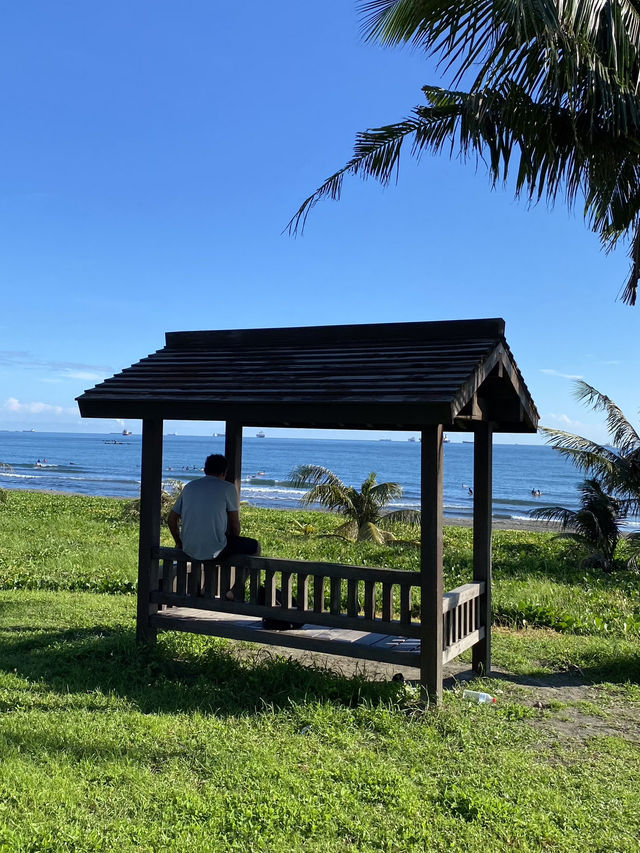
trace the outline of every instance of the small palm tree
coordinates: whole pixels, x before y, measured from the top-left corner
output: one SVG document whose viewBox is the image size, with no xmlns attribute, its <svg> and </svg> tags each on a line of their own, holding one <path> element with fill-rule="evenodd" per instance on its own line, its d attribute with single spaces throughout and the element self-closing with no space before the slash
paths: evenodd
<svg viewBox="0 0 640 853">
<path fill-rule="evenodd" d="M 531 517 L 558 522 L 562 525 L 561 537 L 573 539 L 589 550 L 589 556 L 585 559 L 584 564 L 601 567 L 605 572 L 611 572 L 615 567 L 615 552 L 620 536 L 620 522 L 626 517 L 620 501 L 606 492 L 597 479 L 587 479 L 580 486 L 580 509 L 575 511 L 559 506 L 540 507 L 531 511 Z"/>
<path fill-rule="evenodd" d="M 387 523 L 397 521 L 408 523 L 416 523 L 420 516 L 420 512 L 403 510 L 382 514 L 382 511 L 392 498 L 401 496 L 403 491 L 402 486 L 396 482 L 377 483 L 375 473 L 370 473 L 360 489 L 344 484 L 337 475 L 325 467 L 310 464 L 300 466 L 293 471 L 290 480 L 296 488 L 311 486 L 310 490 L 300 499 L 303 505 L 319 504 L 346 517 L 347 521 L 337 529 L 336 534 L 358 541 L 373 541 L 379 544 L 394 540 L 395 536 L 389 531 L 381 528 L 378 522 Z"/>
</svg>

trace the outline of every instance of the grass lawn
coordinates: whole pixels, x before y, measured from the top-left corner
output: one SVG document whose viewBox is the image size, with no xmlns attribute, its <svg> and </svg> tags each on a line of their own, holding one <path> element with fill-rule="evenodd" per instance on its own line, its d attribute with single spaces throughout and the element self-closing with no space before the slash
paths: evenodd
<svg viewBox="0 0 640 853">
<path fill-rule="evenodd" d="M 489 850 L 634 851 L 640 850 L 640 672 L 638 575 L 621 573 L 608 578 L 579 569 L 580 554 L 546 534 L 495 532 L 495 599 L 494 660 L 502 675 L 476 683 L 498 697 L 494 706 L 468 704 L 459 685 L 446 692 L 442 708 L 423 711 L 410 684 L 343 677 L 322 666 L 308 666 L 270 652 L 253 659 L 238 655 L 238 644 L 183 634 L 162 634 L 156 648 L 145 651 L 134 644 L 136 527 L 122 520 L 120 501 L 12 492 L 0 513 L 0 851 L 192 850 L 197 851 L 483 851 Z M 331 515 L 246 509 L 245 532 L 259 537 L 267 554 L 416 569 L 419 553 L 411 543 L 388 549 L 365 543 L 356 546 L 325 536 L 339 523 Z M 453 528 L 446 531 L 447 588 L 469 578 L 470 531 Z M 293 518 L 314 525 L 312 536 L 298 535 Z"/>
</svg>

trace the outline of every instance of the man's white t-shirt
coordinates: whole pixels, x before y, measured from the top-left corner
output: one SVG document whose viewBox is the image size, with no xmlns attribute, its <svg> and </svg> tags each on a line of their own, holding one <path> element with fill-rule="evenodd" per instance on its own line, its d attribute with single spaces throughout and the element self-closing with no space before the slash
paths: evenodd
<svg viewBox="0 0 640 853">
<path fill-rule="evenodd" d="M 189 482 L 184 488 L 174 507 L 174 511 L 181 516 L 181 528 L 182 548 L 190 556 L 196 559 L 210 559 L 218 555 L 226 545 L 227 511 L 239 511 L 237 490 L 233 484 L 214 476 L 206 476 L 200 479 Z"/>
</svg>

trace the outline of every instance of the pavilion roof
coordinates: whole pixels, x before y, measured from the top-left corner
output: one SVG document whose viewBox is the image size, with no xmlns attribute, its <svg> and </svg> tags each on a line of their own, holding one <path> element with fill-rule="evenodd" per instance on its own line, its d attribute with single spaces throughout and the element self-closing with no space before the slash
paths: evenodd
<svg viewBox="0 0 640 853">
<path fill-rule="evenodd" d="M 77 397 L 81 416 L 102 418 L 231 421 L 258 426 L 418 429 L 425 424 L 443 424 L 447 430 L 470 430 L 476 421 L 491 421 L 498 432 L 535 432 L 539 416 L 504 336 L 505 321 L 498 319 L 474 320 L 183 332 L 166 333 L 166 346 Z"/>
</svg>

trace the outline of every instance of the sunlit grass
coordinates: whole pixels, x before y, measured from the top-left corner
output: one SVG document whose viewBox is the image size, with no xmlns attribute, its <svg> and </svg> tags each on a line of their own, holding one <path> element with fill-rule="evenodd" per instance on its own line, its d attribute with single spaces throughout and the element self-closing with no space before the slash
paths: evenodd
<svg viewBox="0 0 640 853">
<path fill-rule="evenodd" d="M 580 569 L 581 554 L 548 534 L 496 531 L 494 538 L 494 664 L 509 674 L 476 683 L 499 698 L 496 706 L 476 706 L 462 700 L 462 685 L 446 692 L 442 709 L 423 709 L 411 684 L 372 680 L 364 673 L 348 679 L 327 668 L 221 640 L 186 634 L 162 633 L 155 649 L 135 643 L 135 597 L 129 593 L 134 587 L 137 556 L 137 527 L 123 520 L 121 500 L 11 492 L 0 513 L 0 851 L 248 851 L 392 851 L 579 850 L 635 851 L 640 833 L 637 742 L 614 724 L 627 714 L 632 733 L 640 699 L 640 657 L 632 620 L 638 616 L 638 575 L 622 572 L 609 576 Z M 245 533 L 259 537 L 268 555 L 418 570 L 420 557 L 409 528 L 396 530 L 405 543 L 391 547 L 348 543 L 331 535 L 341 520 L 327 513 L 270 511 L 247 507 L 243 510 Z M 450 588 L 472 578 L 472 538 L 469 529 L 445 529 L 446 586 Z M 527 682 L 568 677 L 594 688 L 580 701 L 552 700 L 536 711 Z M 542 724 L 567 721 L 577 712 L 608 726 L 607 734 L 561 739 Z"/>
<path fill-rule="evenodd" d="M 442 710 L 421 712 L 412 688 L 400 683 L 351 679 L 272 655 L 255 662 L 232 654 L 233 643 L 188 635 L 163 634 L 156 649 L 146 650 L 134 644 L 134 598 L 69 592 L 11 591 L 0 593 L 0 761 L 0 849 L 69 851 L 120 850 L 193 850 L 456 851 L 582 849 L 587 837 L 592 849 L 632 850 L 640 829 L 637 777 L 637 746 L 623 737 L 592 737 L 583 743 L 563 742 L 531 725 L 541 716 L 562 715 L 563 707 L 538 713 L 517 686 L 486 678 L 477 686 L 499 693 L 498 706 L 476 706 L 463 701 L 460 688 L 446 693 Z M 602 664 L 615 650 L 608 639 L 500 629 L 495 638 L 497 663 L 512 661 L 520 671 L 562 671 L 570 657 L 586 666 L 590 653 Z M 634 701 L 622 683 L 610 697 Z M 599 719 L 610 712 L 605 704 L 597 703 Z"/>
</svg>

